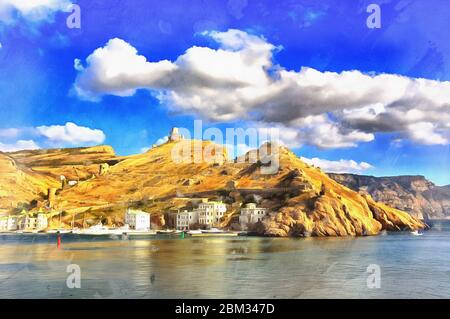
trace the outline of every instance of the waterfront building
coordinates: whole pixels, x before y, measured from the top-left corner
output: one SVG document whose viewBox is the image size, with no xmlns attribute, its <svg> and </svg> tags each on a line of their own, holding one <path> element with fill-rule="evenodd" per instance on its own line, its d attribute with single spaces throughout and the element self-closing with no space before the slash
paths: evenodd
<svg viewBox="0 0 450 319">
<path fill-rule="evenodd" d="M 130 228 L 135 230 L 146 231 L 150 230 L 151 225 L 150 218 L 150 214 L 141 210 L 127 209 L 126 213 L 125 214 L 125 223 L 126 225 L 127 223 Z"/>
<path fill-rule="evenodd" d="M 1 217 L 0 218 L 0 231 L 7 231 L 8 229 L 7 230 L 8 224 L 8 218 L 7 216 L 3 216 Z"/>
<path fill-rule="evenodd" d="M 213 226 L 215 224 L 219 223 L 227 210 L 226 204 L 219 201 L 213 201 L 209 202 L 201 202 L 196 210 L 198 214 L 199 223 L 203 225 Z"/>
<path fill-rule="evenodd" d="M 7 230 L 9 231 L 13 231 L 18 229 L 18 224 L 19 218 L 16 216 L 8 216 L 7 225 Z"/>
<path fill-rule="evenodd" d="M 241 210 L 239 218 L 239 224 L 240 222 L 242 228 L 247 228 L 249 224 L 254 224 L 263 220 L 263 219 L 267 214 L 267 210 L 268 209 L 259 207 L 254 203 L 247 203 Z"/>
<path fill-rule="evenodd" d="M 47 228 L 48 226 L 48 219 L 46 215 L 44 214 L 38 214 L 36 220 L 36 224 L 35 228 L 38 230 L 42 230 Z"/>
<path fill-rule="evenodd" d="M 197 211 L 193 211 L 183 210 L 185 211 L 175 213 L 176 218 L 175 219 L 175 228 L 179 230 L 189 229 L 191 225 L 196 224 L 199 222 L 199 215 Z"/>
<path fill-rule="evenodd" d="M 17 218 L 17 222 L 16 222 L 18 226 L 15 228 L 18 228 L 22 230 L 43 230 L 47 228 L 48 226 L 48 220 L 46 214 L 40 213 L 36 216 L 29 214 L 25 215 L 20 218 Z"/>
</svg>

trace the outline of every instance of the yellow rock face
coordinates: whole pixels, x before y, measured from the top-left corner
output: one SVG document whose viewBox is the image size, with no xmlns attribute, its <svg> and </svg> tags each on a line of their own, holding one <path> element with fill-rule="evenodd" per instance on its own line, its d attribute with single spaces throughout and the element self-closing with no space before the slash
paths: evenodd
<svg viewBox="0 0 450 319">
<path fill-rule="evenodd" d="M 258 229 L 261 233 L 271 236 L 350 236 L 373 235 L 377 234 L 382 230 L 414 230 L 426 228 L 425 224 L 404 212 L 389 207 L 381 203 L 377 203 L 369 196 L 363 196 L 339 184 L 318 169 L 311 167 L 304 163 L 288 150 L 282 150 L 280 155 L 282 166 L 287 165 L 291 167 L 295 167 L 303 172 L 304 178 L 314 185 L 316 190 L 289 199 L 286 206 L 280 209 L 279 213 L 266 220 Z"/>
<path fill-rule="evenodd" d="M 231 225 L 236 219 L 240 205 L 251 197 L 272 212 L 271 216 L 256 227 L 261 234 L 272 236 L 327 236 L 374 235 L 384 229 L 388 230 L 417 229 L 425 227 L 423 223 L 405 213 L 375 202 L 369 197 L 365 197 L 337 183 L 320 170 L 304 163 L 295 154 L 284 148 L 279 149 L 279 169 L 270 175 L 261 173 L 261 163 L 238 163 L 228 160 L 224 148 L 207 141 L 180 140 L 166 143 L 156 147 L 143 154 L 121 157 L 116 156 L 112 148 L 105 146 L 91 148 L 17 152 L 8 155 L 9 160 L 18 163 L 33 173 L 33 177 L 47 189 L 54 183 L 60 183 L 59 176 L 64 174 L 69 179 L 78 178 L 78 184 L 59 191 L 54 200 L 55 207 L 66 212 L 63 223 L 70 224 L 73 219 L 78 226 L 82 221 L 103 219 L 112 224 L 122 224 L 125 209 L 130 206 L 136 206 L 152 213 L 152 221 L 164 225 L 164 213 L 172 209 L 189 207 L 193 198 L 206 198 L 222 200 L 229 204 L 230 212 L 223 221 L 222 226 Z M 180 150 L 197 147 L 201 154 L 213 156 L 214 160 L 207 162 L 191 154 L 182 158 L 175 156 Z M 0 176 L 21 174 L 21 170 L 13 169 L 11 174 L 6 168 L 10 163 L 6 161 L 0 167 Z M 106 162 L 109 168 L 107 174 L 99 175 L 99 166 Z M 14 190 L 10 185 L 3 190 L 10 195 Z M 28 200 L 33 197 L 31 193 L 22 198 Z"/>
<path fill-rule="evenodd" d="M 46 194 L 48 188 L 56 185 L 56 181 L 48 176 L 39 174 L 24 166 L 18 164 L 8 155 L 0 152 L 0 210 L 7 210 L 16 207 L 20 203 L 27 203 L 34 199 L 38 199 Z"/>
</svg>

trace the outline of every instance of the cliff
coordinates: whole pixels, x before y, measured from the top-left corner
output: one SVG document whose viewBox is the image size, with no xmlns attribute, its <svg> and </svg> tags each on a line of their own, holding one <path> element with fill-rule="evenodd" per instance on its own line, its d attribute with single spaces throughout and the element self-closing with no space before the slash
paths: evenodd
<svg viewBox="0 0 450 319">
<path fill-rule="evenodd" d="M 4 211 L 9 210 L 23 204 L 28 204 L 34 200 L 41 200 L 45 197 L 48 188 L 57 186 L 57 182 L 53 178 L 49 177 L 44 174 L 40 174 L 26 167 L 19 164 L 7 154 L 0 152 L 0 210 Z"/>
<path fill-rule="evenodd" d="M 423 219 L 441 219 L 450 217 L 450 186 L 437 186 L 422 176 L 404 176 L 382 177 L 365 176 L 352 174 L 329 174 L 329 176 L 338 182 L 358 192 L 369 194 L 376 200 L 384 203 L 390 206 L 407 212 L 413 216 Z"/>
<path fill-rule="evenodd" d="M 369 196 L 362 195 L 336 182 L 323 172 L 302 162 L 295 154 L 283 147 L 278 150 L 279 168 L 270 174 L 263 174 L 261 170 L 267 165 L 260 161 L 253 163 L 228 161 L 225 149 L 208 141 L 194 141 L 180 139 L 155 147 L 143 154 L 119 157 L 108 147 L 85 149 L 68 149 L 18 152 L 9 154 L 10 158 L 34 172 L 55 180 L 62 174 L 80 179 L 76 185 L 58 190 L 50 206 L 56 210 L 65 212 L 62 221 L 68 224 L 74 219 L 76 225 L 81 226 L 82 222 L 93 223 L 99 220 L 112 225 L 122 224 L 125 208 L 130 206 L 143 209 L 152 213 L 152 223 L 164 225 L 164 212 L 181 208 L 189 208 L 195 200 L 206 197 L 223 201 L 229 205 L 231 211 L 225 218 L 223 226 L 234 226 L 241 205 L 251 201 L 268 208 L 273 214 L 258 225 L 256 231 L 267 236 L 325 236 L 374 235 L 383 230 L 410 230 L 424 228 L 424 224 L 406 213 L 376 202 Z M 193 153 L 178 162 L 174 159 L 174 149 L 188 149 L 195 145 L 200 152 L 214 154 L 214 162 L 196 161 Z M 41 205 L 49 206 L 47 199 L 37 198 Z M 251 157 L 259 149 L 246 154 L 244 158 Z"/>
</svg>

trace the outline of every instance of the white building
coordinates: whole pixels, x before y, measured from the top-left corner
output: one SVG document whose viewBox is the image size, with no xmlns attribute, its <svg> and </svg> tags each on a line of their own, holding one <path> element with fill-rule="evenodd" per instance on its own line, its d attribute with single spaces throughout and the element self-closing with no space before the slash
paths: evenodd
<svg viewBox="0 0 450 319">
<path fill-rule="evenodd" d="M 267 214 L 267 210 L 268 209 L 264 208 L 257 207 L 255 203 L 249 203 L 244 206 L 246 207 L 241 208 L 241 212 L 239 218 L 239 222 L 243 228 L 246 228 L 249 224 L 253 224 L 262 221 L 263 219 Z"/>
<path fill-rule="evenodd" d="M 8 218 L 7 216 L 4 216 L 0 217 L 0 231 L 8 231 Z"/>
<path fill-rule="evenodd" d="M 127 209 L 126 213 L 125 214 L 125 224 L 128 224 L 130 228 L 135 230 L 146 231 L 150 230 L 151 225 L 150 222 L 150 214 L 143 211 L 131 209 Z"/>
<path fill-rule="evenodd" d="M 199 223 L 203 225 L 207 225 L 211 226 L 215 224 L 220 222 L 221 218 L 223 217 L 227 210 L 226 205 L 221 202 L 212 201 L 210 202 L 204 202 L 200 203 L 197 209 L 198 215 Z"/>
<path fill-rule="evenodd" d="M 180 230 L 189 229 L 190 225 L 195 224 L 199 222 L 199 215 L 197 211 L 190 211 L 184 210 L 184 211 L 176 213 L 175 224 L 176 229 Z"/>
<path fill-rule="evenodd" d="M 18 229 L 18 220 L 19 220 L 17 216 L 8 216 L 7 221 L 7 231 L 13 231 Z"/>
<path fill-rule="evenodd" d="M 70 180 L 69 182 L 68 180 L 68 184 L 69 186 L 73 186 L 77 185 L 78 181 L 74 180 Z"/>
<path fill-rule="evenodd" d="M 48 219 L 46 215 L 44 214 L 38 214 L 36 220 L 36 229 L 38 230 L 42 230 L 47 228 L 48 226 Z"/>
<path fill-rule="evenodd" d="M 16 218 L 16 223 L 18 224 L 20 229 L 25 230 L 43 230 L 47 228 L 48 226 L 48 220 L 46 215 L 42 213 L 38 213 L 36 218 L 30 215 L 27 215 L 21 218 L 21 219 L 18 223 Z"/>
</svg>

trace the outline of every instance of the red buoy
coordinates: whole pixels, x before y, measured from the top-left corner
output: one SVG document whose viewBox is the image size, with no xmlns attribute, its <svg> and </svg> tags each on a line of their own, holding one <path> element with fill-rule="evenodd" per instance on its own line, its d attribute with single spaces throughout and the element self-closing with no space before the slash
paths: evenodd
<svg viewBox="0 0 450 319">
<path fill-rule="evenodd" d="M 61 237 L 59 231 L 57 233 L 57 248 L 59 249 L 61 246 Z"/>
</svg>

